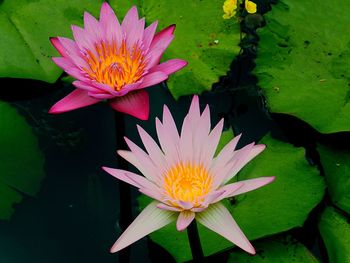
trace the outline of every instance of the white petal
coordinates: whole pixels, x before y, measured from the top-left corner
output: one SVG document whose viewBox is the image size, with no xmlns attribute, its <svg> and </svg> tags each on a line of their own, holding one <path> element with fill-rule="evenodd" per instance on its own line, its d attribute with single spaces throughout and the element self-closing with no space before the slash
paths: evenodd
<svg viewBox="0 0 350 263">
<path fill-rule="evenodd" d="M 168 211 L 157 208 L 157 202 L 153 202 L 147 206 L 137 217 L 132 223 L 124 232 L 114 244 L 110 251 L 113 253 L 118 251 L 126 247 L 147 235 L 161 228 L 170 223 L 176 219 L 176 212 Z"/>
<path fill-rule="evenodd" d="M 254 248 L 241 230 L 227 209 L 220 203 L 215 203 L 217 204 L 212 205 L 202 212 L 196 214 L 196 219 L 202 224 L 208 228 L 222 236 L 230 241 L 239 247 L 251 254 L 255 254 L 255 250 Z"/>
</svg>

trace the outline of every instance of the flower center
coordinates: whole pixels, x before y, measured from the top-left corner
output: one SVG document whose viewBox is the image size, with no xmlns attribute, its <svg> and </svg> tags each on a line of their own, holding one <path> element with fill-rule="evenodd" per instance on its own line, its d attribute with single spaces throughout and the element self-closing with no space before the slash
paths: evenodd
<svg viewBox="0 0 350 263">
<path fill-rule="evenodd" d="M 121 46 L 117 47 L 116 43 L 108 43 L 102 42 L 95 45 L 95 51 L 87 50 L 86 60 L 90 67 L 89 69 L 84 69 L 90 78 L 100 83 L 108 85 L 117 91 L 121 90 L 125 85 L 137 82 L 142 76 L 146 64 L 141 47 L 136 44 L 131 48 L 127 47 L 125 40 L 123 40 Z"/>
<path fill-rule="evenodd" d="M 200 204 L 203 200 L 203 197 L 208 194 L 211 190 L 212 186 L 212 177 L 205 168 L 201 165 L 194 165 L 190 163 L 187 164 L 179 163 L 166 172 L 164 176 L 164 185 L 165 193 L 173 200 L 189 202 L 193 203 L 195 206 Z"/>
</svg>

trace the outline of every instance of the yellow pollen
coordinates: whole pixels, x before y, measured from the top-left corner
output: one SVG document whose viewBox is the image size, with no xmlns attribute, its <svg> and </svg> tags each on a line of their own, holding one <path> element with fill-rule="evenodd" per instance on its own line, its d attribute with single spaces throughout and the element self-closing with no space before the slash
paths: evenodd
<svg viewBox="0 0 350 263">
<path fill-rule="evenodd" d="M 89 69 L 84 69 L 91 79 L 103 84 L 107 84 L 115 90 L 120 91 L 125 85 L 137 82 L 142 76 L 146 65 L 144 56 L 141 48 L 136 43 L 132 48 L 128 48 L 124 39 L 119 47 L 117 47 L 116 43 L 109 43 L 101 42 L 95 45 L 95 51 L 87 50 L 85 59 L 89 66 Z"/>
<path fill-rule="evenodd" d="M 164 185 L 165 193 L 172 199 L 179 201 L 191 202 L 195 206 L 199 206 L 203 200 L 203 197 L 211 191 L 212 187 L 212 181 L 213 181 L 211 176 L 203 165 L 194 165 L 190 163 L 185 164 L 179 163 L 167 171 L 164 176 Z M 172 204 L 175 206 L 177 204 Z"/>
</svg>

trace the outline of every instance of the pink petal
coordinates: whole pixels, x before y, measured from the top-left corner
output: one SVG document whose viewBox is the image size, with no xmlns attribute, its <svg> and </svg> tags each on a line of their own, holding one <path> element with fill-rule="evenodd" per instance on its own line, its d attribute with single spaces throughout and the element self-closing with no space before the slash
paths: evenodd
<svg viewBox="0 0 350 263">
<path fill-rule="evenodd" d="M 184 119 L 181 131 L 180 141 L 179 143 L 179 147 L 181 155 L 180 159 L 186 162 L 193 162 L 193 127 L 191 121 L 190 115 L 188 114 Z"/>
<path fill-rule="evenodd" d="M 106 167 L 102 167 L 102 169 L 114 177 L 138 188 L 147 188 L 152 190 L 153 191 L 159 192 L 160 191 L 158 187 L 144 177 L 134 173 L 119 169 L 117 169 Z"/>
<path fill-rule="evenodd" d="M 244 183 L 240 181 L 240 182 L 235 183 L 223 186 L 224 187 L 219 188 L 218 192 L 222 192 L 223 194 L 219 196 L 215 197 L 217 198 L 212 198 L 211 203 L 215 203 L 220 201 L 225 198 L 227 198 L 235 194 L 238 190 L 244 186 Z M 206 200 L 206 202 L 210 202 L 208 201 Z M 208 204 L 209 206 L 209 203 Z"/>
<path fill-rule="evenodd" d="M 58 37 L 56 38 L 52 38 L 50 39 L 52 43 L 58 50 L 61 55 L 69 60 L 74 64 L 80 69 L 89 69 L 90 66 L 88 64 L 82 56 L 82 55 L 76 43 L 72 40 L 67 38 L 62 37 Z"/>
<path fill-rule="evenodd" d="M 80 50 L 88 50 L 92 52 L 95 56 L 96 57 L 98 57 L 98 54 L 96 52 L 94 44 L 96 44 L 94 42 L 95 40 L 93 36 L 80 27 L 75 25 L 73 25 L 71 26 L 73 33 L 73 37 L 74 35 L 75 42 L 78 46 Z"/>
<path fill-rule="evenodd" d="M 165 172 L 166 168 L 166 163 L 163 152 L 161 150 L 158 145 L 153 139 L 141 126 L 137 125 L 137 128 L 142 141 L 150 157 L 154 163 L 159 169 L 161 173 Z"/>
<path fill-rule="evenodd" d="M 154 40 L 152 43 L 149 51 L 146 57 L 146 58 L 148 61 L 147 68 L 146 66 L 145 70 L 149 70 L 150 69 L 159 63 L 163 53 L 170 44 L 174 38 L 174 37 L 172 34 L 171 36 L 164 38 L 160 39 L 154 46 L 153 44 Z"/>
<path fill-rule="evenodd" d="M 145 168 L 145 165 L 139 161 L 135 154 L 133 152 L 124 150 L 118 150 L 117 153 L 126 160 L 138 169 L 148 180 L 152 181 L 156 180 L 154 179 L 154 175 L 150 174 L 149 170 Z"/>
<path fill-rule="evenodd" d="M 156 72 L 150 73 L 144 76 L 143 80 L 140 85 L 139 85 L 137 89 L 141 89 L 155 85 L 160 83 L 168 78 L 168 75 L 160 71 Z"/>
<path fill-rule="evenodd" d="M 220 189 L 218 190 L 217 190 L 207 195 L 203 203 L 204 206 L 208 207 L 210 204 L 218 202 L 217 200 L 221 200 L 223 198 L 220 198 L 224 195 L 225 191 L 224 189 Z"/>
<path fill-rule="evenodd" d="M 199 99 L 198 95 L 194 95 L 192 99 L 188 114 L 189 117 L 192 122 L 195 123 L 199 120 L 200 116 L 200 110 Z"/>
<path fill-rule="evenodd" d="M 234 177 L 248 162 L 254 158 L 263 151 L 266 147 L 265 145 L 260 144 L 258 145 L 254 145 L 249 152 L 241 152 L 237 153 L 239 154 L 243 157 L 239 157 L 239 159 L 233 170 L 230 173 L 223 182 L 224 184 L 226 183 Z M 241 151 L 243 149 L 242 147 Z"/>
<path fill-rule="evenodd" d="M 217 125 L 214 128 L 209 135 L 203 151 L 202 159 L 204 164 L 206 165 L 210 163 L 212 160 L 214 155 L 221 136 L 224 122 L 224 119 L 221 119 Z"/>
<path fill-rule="evenodd" d="M 121 97 L 117 97 L 109 101 L 110 106 L 115 110 L 121 112 L 125 113 L 140 119 L 143 120 L 147 120 L 149 115 L 149 97 L 147 92 L 143 90 L 137 90 L 139 91 L 134 91 L 127 94 Z"/>
<path fill-rule="evenodd" d="M 177 212 L 180 212 L 181 210 L 179 208 L 170 206 L 163 203 L 159 203 L 158 205 L 157 203 L 157 208 L 161 209 L 166 210 Z"/>
<path fill-rule="evenodd" d="M 148 50 L 149 47 L 154 37 L 155 32 L 158 24 L 158 21 L 155 21 L 149 26 L 145 29 L 143 36 L 143 42 L 144 50 Z"/>
<path fill-rule="evenodd" d="M 81 70 L 69 59 L 65 57 L 53 57 L 52 59 L 56 65 L 63 69 L 66 73 L 72 76 L 77 79 L 84 80 L 86 80 L 87 79 Z"/>
<path fill-rule="evenodd" d="M 51 36 L 50 41 L 52 44 L 57 50 L 60 54 L 62 56 L 67 56 L 66 50 L 62 45 L 58 39 L 57 37 L 52 37 Z"/>
<path fill-rule="evenodd" d="M 88 12 L 84 12 L 84 20 L 85 32 L 86 32 L 91 36 L 93 37 L 95 43 L 99 43 L 103 39 L 102 34 L 102 29 L 99 22 L 97 21 L 95 17 L 94 17 L 90 14 Z"/>
<path fill-rule="evenodd" d="M 100 20 L 101 28 L 102 28 L 104 32 L 104 36 L 108 43 L 115 43 L 117 47 L 119 47 L 123 38 L 122 35 L 122 30 L 118 20 L 113 10 L 109 5 L 107 2 L 103 2 L 100 14 Z"/>
<path fill-rule="evenodd" d="M 186 229 L 193 220 L 195 217 L 195 213 L 191 211 L 185 211 L 187 210 L 180 212 L 177 221 L 176 226 L 178 231 L 182 231 Z"/>
<path fill-rule="evenodd" d="M 203 144 L 203 142 L 208 140 L 208 136 L 211 128 L 210 114 L 210 110 L 208 105 L 207 104 L 200 118 L 198 123 L 195 128 L 196 133 L 195 134 L 193 139 L 194 141 L 193 146 L 194 144 L 194 158 L 197 163 L 202 163 L 207 169 L 208 167 L 210 162 L 208 163 L 203 163 L 207 160 L 205 157 L 206 155 L 204 149 L 206 148 L 206 144 Z"/>
<path fill-rule="evenodd" d="M 172 37 L 176 27 L 176 25 L 172 24 L 174 25 L 171 25 L 166 28 L 165 28 L 159 32 L 155 35 L 151 44 L 151 48 L 152 48 L 158 45 L 160 41 L 164 40 L 162 39 L 170 38 Z"/>
<path fill-rule="evenodd" d="M 165 201 L 163 200 L 163 196 L 159 191 L 155 191 L 151 189 L 147 188 L 140 188 L 139 191 L 140 192 L 145 195 L 149 196 L 151 198 L 160 202 L 161 202 Z"/>
<path fill-rule="evenodd" d="M 124 137 L 125 140 L 127 144 L 130 149 L 134 154 L 137 159 L 143 166 L 146 171 L 146 175 L 150 175 L 149 180 L 150 180 L 154 182 L 159 182 L 160 178 L 159 169 L 154 164 L 148 154 L 146 154 L 143 150 L 130 140 L 128 138 Z"/>
<path fill-rule="evenodd" d="M 157 117 L 156 120 L 156 129 L 159 142 L 164 153 L 168 164 L 171 165 L 180 161 L 179 156 L 178 142 L 173 140 L 172 134 L 172 130 L 167 129 L 168 127 L 163 126 L 159 119 Z"/>
<path fill-rule="evenodd" d="M 181 69 L 187 65 L 188 63 L 187 61 L 179 59 L 172 59 L 157 65 L 150 69 L 150 73 L 158 71 L 160 71 L 164 73 L 169 76 L 170 75 L 175 72 Z"/>
<path fill-rule="evenodd" d="M 128 48 L 132 49 L 133 48 L 135 44 L 142 42 L 143 35 L 144 31 L 145 23 L 145 19 L 143 18 L 140 20 L 135 22 L 134 26 L 132 27 L 131 27 L 130 31 L 127 32 L 126 37 L 126 41 Z"/>
<path fill-rule="evenodd" d="M 90 91 L 98 91 L 98 89 L 92 85 L 89 85 L 88 83 L 81 81 L 77 80 L 72 83 L 75 87 L 76 87 L 83 90 Z"/>
<path fill-rule="evenodd" d="M 241 230 L 227 209 L 220 203 L 215 204 L 210 206 L 205 210 L 203 212 L 197 213 L 196 217 L 200 223 L 215 232 L 222 236 L 250 254 L 255 254 L 255 250 L 254 248 Z"/>
<path fill-rule="evenodd" d="M 136 6 L 133 6 L 127 13 L 124 18 L 124 19 L 122 23 L 122 28 L 125 35 L 126 35 L 132 30 L 135 25 L 139 20 L 138 13 Z"/>
<path fill-rule="evenodd" d="M 59 101 L 54 105 L 53 105 L 49 111 L 49 113 L 54 114 L 62 113 L 80 108 L 94 104 L 99 102 L 100 100 L 95 99 L 88 96 L 86 91 L 78 89 L 75 89 L 75 90 Z"/>
<path fill-rule="evenodd" d="M 263 177 L 241 181 L 237 182 L 244 184 L 238 190 L 233 192 L 229 195 L 227 197 L 235 196 L 241 194 L 257 189 L 261 187 L 270 183 L 275 180 L 275 177 L 273 176 L 271 177 Z M 233 185 L 238 183 L 234 183 L 232 184 L 226 185 L 222 188 L 230 187 L 230 185 Z"/>
<path fill-rule="evenodd" d="M 177 127 L 169 109 L 165 104 L 163 107 L 163 119 L 162 117 L 163 125 L 164 129 L 170 134 L 173 143 L 178 144 L 180 139 Z"/>
<path fill-rule="evenodd" d="M 177 200 L 178 205 L 184 209 L 185 210 L 189 210 L 189 209 L 193 208 L 193 203 L 189 202 L 187 202 L 179 200 L 178 202 Z"/>
<path fill-rule="evenodd" d="M 126 247 L 147 235 L 165 226 L 175 220 L 176 213 L 169 211 L 164 210 L 157 208 L 157 202 L 153 202 L 147 206 L 138 216 L 133 222 L 124 232 L 114 244 L 110 251 L 114 253 Z"/>
</svg>

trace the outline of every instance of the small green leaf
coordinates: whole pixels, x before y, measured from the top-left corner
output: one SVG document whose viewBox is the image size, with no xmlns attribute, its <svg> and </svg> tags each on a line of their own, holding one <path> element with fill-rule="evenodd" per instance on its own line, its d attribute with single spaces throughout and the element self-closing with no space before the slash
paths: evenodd
<svg viewBox="0 0 350 263">
<path fill-rule="evenodd" d="M 224 202 L 243 231 L 248 237 L 251 240 L 282 232 L 292 228 L 302 226 L 309 213 L 321 200 L 324 193 L 325 185 L 322 178 L 315 167 L 311 167 L 305 159 L 303 149 L 294 147 L 288 144 L 274 140 L 270 136 L 266 136 L 261 142 L 267 145 L 267 149 L 255 159 L 250 162 L 236 177 L 237 181 L 264 176 L 276 176 L 275 181 L 270 184 L 252 192 L 239 196 L 233 200 Z M 175 258 L 179 262 L 184 262 L 192 258 L 186 232 L 180 232 L 176 231 L 175 222 L 155 232 L 150 235 L 151 239 L 168 250 Z M 228 248 L 233 247 L 232 243 L 215 233 L 198 224 L 201 241 L 205 255 L 210 255 Z M 148 199 L 142 196 L 140 199 L 141 208 L 145 206 Z"/>
<path fill-rule="evenodd" d="M 287 262 L 308 263 L 317 263 L 319 262 L 306 247 L 294 240 L 289 237 L 284 237 L 280 238 L 276 238 L 259 241 L 254 244 L 257 254 L 254 256 L 252 256 L 243 251 L 237 249 L 231 253 L 229 258 L 228 263 L 283 263 Z"/>
<path fill-rule="evenodd" d="M 50 37 L 59 36 L 72 37 L 71 24 L 83 25 L 83 11 L 88 11 L 95 15 L 99 14 L 100 7 L 103 1 L 77 0 L 73 1 L 57 0 L 39 0 L 35 1 L 19 0 L 15 1 L 9 0 L 5 0 L 0 3 L 0 31 L 3 37 L 0 43 L 0 77 L 25 78 L 36 79 L 54 83 L 63 71 L 55 65 L 50 58 L 53 56 L 58 56 L 57 52 L 52 46 L 49 40 Z"/>
<path fill-rule="evenodd" d="M 43 156 L 39 150 L 37 140 L 30 127 L 23 118 L 18 114 L 16 110 L 6 103 L 0 101 L 0 143 L 1 147 L 0 152 L 0 193 L 1 198 L 0 203 L 0 219 L 8 219 L 13 212 L 12 204 L 17 203 L 21 200 L 21 193 L 33 196 L 39 191 L 40 183 L 44 176 L 43 166 L 44 162 Z"/>
<path fill-rule="evenodd" d="M 267 25 L 258 31 L 260 40 L 256 62 L 257 66 L 254 71 L 267 99 L 270 111 L 280 113 L 291 114 L 307 122 L 322 133 L 329 133 L 350 130 L 349 76 L 350 60 L 350 34 L 346 34 L 350 20 L 350 1 L 340 1 L 336 3 L 329 1 L 310 0 L 299 2 L 291 0 L 280 0 L 265 17 Z"/>
<path fill-rule="evenodd" d="M 350 151 L 345 151 L 332 149 L 324 146 L 320 146 L 319 150 L 321 158 L 321 162 L 323 166 L 326 178 L 329 193 L 331 198 L 335 205 L 342 209 L 350 214 Z"/>
<path fill-rule="evenodd" d="M 333 208 L 327 207 L 321 217 L 319 225 L 319 229 L 322 237 L 327 249 L 328 255 L 330 262 L 335 263 L 339 263 L 350 262 L 350 225 L 348 221 L 345 217 L 341 215 Z"/>
</svg>

